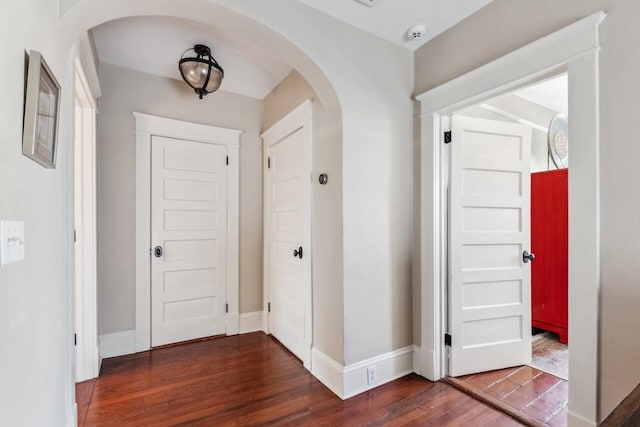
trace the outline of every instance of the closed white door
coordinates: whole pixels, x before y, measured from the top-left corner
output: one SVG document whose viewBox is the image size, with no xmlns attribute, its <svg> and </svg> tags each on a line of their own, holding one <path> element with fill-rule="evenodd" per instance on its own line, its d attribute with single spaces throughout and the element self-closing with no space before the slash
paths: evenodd
<svg viewBox="0 0 640 427">
<path fill-rule="evenodd" d="M 449 290 L 448 329 L 452 339 L 449 354 L 449 375 L 456 376 L 526 364 L 531 362 L 530 266 L 522 254 L 530 249 L 530 172 L 531 130 L 524 125 L 454 116 L 452 122 L 450 201 Z"/>
<path fill-rule="evenodd" d="M 311 337 L 311 329 L 305 316 L 305 310 L 309 310 L 311 297 L 311 244 L 310 191 L 310 132 L 305 128 L 301 128 L 268 147 L 269 165 L 267 174 L 268 220 L 270 242 L 269 254 L 270 296 L 270 332 L 285 346 L 308 366 Z"/>
<path fill-rule="evenodd" d="M 152 136 L 152 256 L 152 343 L 152 347 L 225 333 L 226 327 L 225 320 L 227 261 L 227 171 L 226 162 L 227 150 L 225 146 Z"/>
</svg>

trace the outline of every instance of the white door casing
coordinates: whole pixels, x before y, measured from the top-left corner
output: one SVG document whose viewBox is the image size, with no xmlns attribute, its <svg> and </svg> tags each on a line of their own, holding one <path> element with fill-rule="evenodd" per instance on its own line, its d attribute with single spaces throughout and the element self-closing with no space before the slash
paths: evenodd
<svg viewBox="0 0 640 427">
<path fill-rule="evenodd" d="M 446 241 L 446 207 L 443 203 L 443 145 L 442 118 L 462 109 L 526 86 L 552 75 L 567 71 L 569 79 L 569 110 L 571 139 L 580 143 L 572 145 L 572 166 L 569 172 L 570 197 L 569 202 L 569 341 L 582 351 L 570 353 L 568 419 L 576 425 L 598 425 L 598 332 L 599 295 L 600 281 L 599 204 L 599 175 L 598 160 L 600 143 L 599 122 L 599 27 L 607 15 L 600 11 L 416 97 L 421 106 L 421 261 L 420 323 L 421 345 L 415 350 L 414 371 L 433 381 L 440 380 L 445 372 L 443 339 L 446 309 L 442 293 L 446 285 L 446 252 L 441 251 Z"/>
<path fill-rule="evenodd" d="M 97 321 L 97 224 L 96 185 L 97 99 L 100 95 L 100 87 L 97 80 L 94 62 L 85 56 L 90 54 L 87 36 L 83 36 L 73 51 L 75 100 L 74 171 L 74 256 L 75 332 L 76 336 L 75 357 L 76 364 L 75 381 L 79 382 L 97 377 L 99 373 L 99 359 Z"/>
<path fill-rule="evenodd" d="M 151 190 L 152 139 L 161 137 L 225 147 L 228 157 L 226 189 L 227 198 L 226 217 L 226 277 L 222 286 L 226 288 L 226 303 L 228 303 L 228 313 L 225 314 L 226 334 L 231 335 L 237 334 L 239 329 L 239 139 L 242 131 L 181 121 L 134 112 L 136 120 L 136 331 L 136 352 L 151 349 L 151 289 L 152 257 Z"/>
<path fill-rule="evenodd" d="M 531 363 L 530 263 L 523 263 L 523 251 L 530 251 L 530 182 L 531 128 L 519 124 L 457 116 L 452 117 L 452 137 L 450 178 L 449 265 L 449 332 L 452 338 L 449 353 L 449 375 L 458 376 Z"/>
<path fill-rule="evenodd" d="M 152 309 L 152 347 L 225 333 L 227 221 L 227 167 L 226 163 L 227 147 L 222 145 L 209 144 L 156 136 L 152 136 L 152 198 L 151 210 L 152 222 L 151 245 L 153 249 L 151 297 Z"/>
<path fill-rule="evenodd" d="M 311 101 L 306 101 L 263 134 L 265 165 L 264 187 L 265 213 L 264 223 L 265 237 L 264 247 L 265 305 L 268 309 L 266 330 L 273 335 L 294 354 L 302 360 L 305 367 L 311 369 L 312 322 L 311 233 L 311 164 L 312 142 L 311 119 L 312 106 Z"/>
</svg>

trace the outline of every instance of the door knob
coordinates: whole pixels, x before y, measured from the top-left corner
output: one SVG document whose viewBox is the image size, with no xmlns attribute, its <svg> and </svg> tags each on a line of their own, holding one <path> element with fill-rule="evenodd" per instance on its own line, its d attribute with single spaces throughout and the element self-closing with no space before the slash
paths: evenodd
<svg viewBox="0 0 640 427">
<path fill-rule="evenodd" d="M 296 250 L 297 249 L 294 249 L 293 254 L 294 257 L 299 257 L 301 260 L 303 256 L 303 249 L 304 248 L 300 247 Z"/>
<path fill-rule="evenodd" d="M 154 249 L 154 253 L 155 257 L 161 257 L 163 254 L 163 248 L 160 246 L 156 246 Z"/>
<path fill-rule="evenodd" d="M 535 256 L 533 253 L 529 253 L 529 252 L 525 250 L 523 253 L 523 262 L 525 263 L 532 262 L 535 260 Z"/>
</svg>

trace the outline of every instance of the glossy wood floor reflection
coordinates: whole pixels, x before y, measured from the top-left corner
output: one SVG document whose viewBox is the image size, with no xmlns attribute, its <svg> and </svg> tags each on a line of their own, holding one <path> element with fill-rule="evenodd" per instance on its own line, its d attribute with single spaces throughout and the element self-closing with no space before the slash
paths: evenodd
<svg viewBox="0 0 640 427">
<path fill-rule="evenodd" d="M 518 422 L 444 383 L 432 383 L 413 374 L 345 401 L 340 400 L 302 367 L 299 361 L 262 332 L 205 341 L 117 358 L 103 361 L 101 374 L 95 383 L 90 397 L 84 420 L 84 426 L 161 426 L 180 425 L 213 426 L 282 425 L 324 426 L 399 425 L 440 426 L 516 426 Z"/>
<path fill-rule="evenodd" d="M 454 378 L 447 378 L 448 382 L 477 398 L 486 402 L 516 417 L 525 424 L 533 426 L 542 426 L 563 427 L 567 425 L 568 381 L 562 379 L 529 366 L 521 366 Z"/>
</svg>

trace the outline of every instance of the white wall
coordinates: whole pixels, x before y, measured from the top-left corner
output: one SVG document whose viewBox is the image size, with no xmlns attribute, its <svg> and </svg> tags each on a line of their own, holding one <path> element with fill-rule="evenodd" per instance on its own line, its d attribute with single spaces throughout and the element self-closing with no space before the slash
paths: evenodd
<svg viewBox="0 0 640 427">
<path fill-rule="evenodd" d="M 339 111 L 326 111 L 317 100 L 313 105 L 312 121 L 313 135 L 313 162 L 312 166 L 313 206 L 312 214 L 313 314 L 313 345 L 334 360 L 342 362 L 344 349 L 343 342 L 344 305 L 342 291 L 342 224 L 340 216 L 334 214 L 341 211 L 342 203 L 342 186 L 341 137 L 342 123 Z M 305 79 L 297 72 L 293 70 L 264 100 L 262 127 L 264 132 L 305 100 L 310 99 L 317 99 L 317 94 Z M 327 173 L 329 177 L 328 185 L 320 185 L 317 178 L 320 173 Z"/>
<path fill-rule="evenodd" d="M 252 98 L 221 91 L 209 95 L 202 100 L 181 81 L 156 76 L 108 64 L 101 64 L 100 73 L 103 97 L 99 100 L 98 133 L 98 272 L 99 334 L 105 334 L 135 329 L 135 123 L 133 111 L 193 122 L 243 130 L 240 140 L 240 313 L 262 311 L 262 150 L 259 136 L 262 116 L 262 101 Z"/>
<path fill-rule="evenodd" d="M 0 103 L 0 219 L 25 220 L 26 256 L 24 261 L 0 267 L 0 420 L 0 424 L 8 426 L 71 426 L 74 420 L 73 395 L 73 274 L 72 258 L 73 188 L 73 92 L 72 69 L 67 50 L 62 48 L 57 23 L 57 2 L 46 0 L 23 0 L 2 2 L 0 17 L 0 92 L 2 96 Z M 40 51 L 63 86 L 62 90 L 63 104 L 56 170 L 46 170 L 21 153 L 24 73 L 24 52 L 31 49 Z"/>
<path fill-rule="evenodd" d="M 640 288 L 638 284 L 640 257 L 640 223 L 637 212 L 640 208 L 640 201 L 629 185 L 640 182 L 640 170 L 637 166 L 637 160 L 640 156 L 636 123 L 639 109 L 640 87 L 637 83 L 637 77 L 640 73 L 640 56 L 636 53 L 640 40 L 637 19 L 640 14 L 640 2 L 620 0 L 565 0 L 561 2 L 550 0 L 529 1 L 523 0 L 495 0 L 486 7 L 430 42 L 416 52 L 415 92 L 420 93 L 465 73 L 601 9 L 609 15 L 601 26 L 600 126 L 601 218 L 600 228 L 601 244 L 601 292 L 600 331 L 600 349 L 598 377 L 600 385 L 600 419 L 604 419 L 613 409 L 640 381 L 640 342 L 637 338 L 637 326 L 640 321 Z"/>
</svg>

